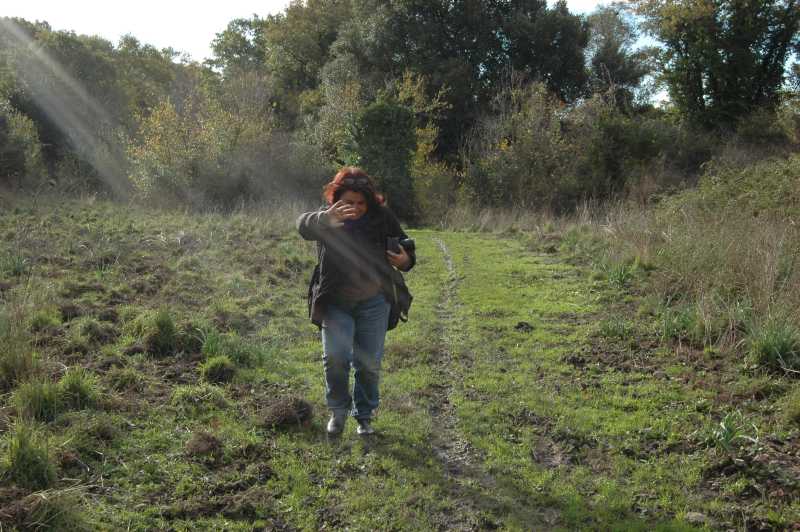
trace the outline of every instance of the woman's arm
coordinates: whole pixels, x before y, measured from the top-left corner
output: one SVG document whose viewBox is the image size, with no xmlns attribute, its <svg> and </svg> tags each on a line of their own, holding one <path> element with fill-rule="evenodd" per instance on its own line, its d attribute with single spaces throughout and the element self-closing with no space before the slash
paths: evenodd
<svg viewBox="0 0 800 532">
<path fill-rule="evenodd" d="M 340 200 L 329 207 L 321 209 L 317 211 L 305 213 L 300 215 L 296 223 L 299 232 L 304 239 L 309 240 L 322 240 L 326 232 L 333 228 L 342 226 L 344 220 L 351 219 L 355 216 L 354 208 Z"/>
</svg>

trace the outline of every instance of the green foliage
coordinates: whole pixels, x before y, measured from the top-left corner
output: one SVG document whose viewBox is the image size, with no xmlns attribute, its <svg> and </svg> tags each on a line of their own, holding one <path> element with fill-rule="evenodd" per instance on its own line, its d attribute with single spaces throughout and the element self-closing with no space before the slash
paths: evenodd
<svg viewBox="0 0 800 532">
<path fill-rule="evenodd" d="M 359 163 L 368 173 L 378 180 L 378 189 L 384 192 L 392 209 L 401 219 L 413 220 L 417 214 L 411 172 L 412 157 L 416 147 L 415 122 L 414 116 L 410 109 L 398 104 L 379 101 L 365 107 L 356 118 L 352 135 Z"/>
<path fill-rule="evenodd" d="M 50 458 L 46 437 L 40 433 L 32 423 L 18 420 L 12 427 L 10 431 L 6 433 L 4 464 L 5 473 L 11 481 L 22 487 L 33 490 L 41 490 L 49 487 L 56 481 L 56 469 Z"/>
<path fill-rule="evenodd" d="M 58 384 L 44 380 L 32 380 L 23 383 L 18 386 L 14 392 L 12 401 L 17 411 L 23 418 L 47 422 L 55 419 L 58 414 L 62 409 Z"/>
<path fill-rule="evenodd" d="M 30 327 L 32 332 L 37 333 L 43 332 L 54 329 L 61 325 L 61 321 L 60 316 L 54 308 L 47 308 L 46 309 L 42 309 L 34 313 L 30 320 Z"/>
<path fill-rule="evenodd" d="M 767 319 L 762 323 L 751 328 L 747 337 L 750 359 L 755 364 L 770 370 L 778 371 L 783 370 L 800 371 L 800 331 L 795 324 L 788 320 L 772 317 Z"/>
<path fill-rule="evenodd" d="M 216 384 L 221 383 L 228 382 L 232 379 L 236 372 L 236 367 L 229 357 L 224 355 L 218 355 L 210 358 L 203 363 L 200 367 L 201 375 L 205 381 Z"/>
<path fill-rule="evenodd" d="M 660 0 L 637 0 L 640 14 L 644 15 L 649 28 L 664 45 L 664 77 L 669 87 L 671 98 L 678 108 L 690 118 L 707 126 L 733 125 L 741 117 L 760 107 L 774 108 L 777 104 L 791 50 L 791 43 L 796 42 L 800 21 L 800 12 L 794 2 L 787 0 L 771 0 L 760 2 L 711 1 L 703 0 L 692 2 L 667 2 Z"/>
<path fill-rule="evenodd" d="M 759 431 L 755 424 L 749 422 L 739 410 L 735 410 L 725 415 L 711 432 L 711 440 L 718 450 L 728 454 L 735 454 L 742 446 L 750 444 L 757 445 L 759 442 Z"/>
<path fill-rule="evenodd" d="M 4 101 L 0 93 L 0 175 L 2 179 L 0 185 L 23 186 L 21 185 L 36 186 L 46 175 L 46 170 L 44 164 L 41 145 L 35 124 L 31 119 L 15 110 L 8 101 Z"/>
<path fill-rule="evenodd" d="M 98 398 L 97 382 L 95 376 L 83 368 L 78 367 L 74 367 L 67 370 L 58 383 L 58 391 L 61 403 L 67 408 L 80 410 L 94 406 Z"/>
</svg>

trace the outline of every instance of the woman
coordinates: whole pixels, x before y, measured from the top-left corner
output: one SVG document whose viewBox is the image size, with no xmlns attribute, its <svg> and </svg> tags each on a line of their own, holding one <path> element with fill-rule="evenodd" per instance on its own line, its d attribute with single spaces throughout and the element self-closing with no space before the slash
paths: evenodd
<svg viewBox="0 0 800 532">
<path fill-rule="evenodd" d="M 317 242 L 318 260 L 309 289 L 309 312 L 312 322 L 321 327 L 327 405 L 332 414 L 326 428 L 329 434 L 338 434 L 343 431 L 349 411 L 358 422 L 357 432 L 362 435 L 372 434 L 371 419 L 379 401 L 379 375 L 390 311 L 389 296 L 392 292 L 391 267 L 408 272 L 416 262 L 413 249 L 407 250 L 402 246 L 395 252 L 387 249 L 387 239 L 392 236 L 402 240 L 407 238 L 396 218 L 384 204 L 384 199 L 376 190 L 370 177 L 360 168 L 344 167 L 323 190 L 327 206 L 318 211 L 301 214 L 296 225 L 303 238 Z M 354 384 L 351 396 L 348 385 L 351 364 L 354 369 Z"/>
</svg>

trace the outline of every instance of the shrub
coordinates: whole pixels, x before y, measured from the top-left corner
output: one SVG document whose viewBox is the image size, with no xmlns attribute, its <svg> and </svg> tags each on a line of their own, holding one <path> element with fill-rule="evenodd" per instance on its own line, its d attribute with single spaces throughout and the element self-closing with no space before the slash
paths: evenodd
<svg viewBox="0 0 800 532">
<path fill-rule="evenodd" d="M 54 383 L 42 380 L 35 380 L 20 384 L 14 393 L 13 400 L 14 405 L 17 411 L 22 417 L 44 421 L 53 421 L 61 409 L 59 387 Z"/>
<path fill-rule="evenodd" d="M 225 408 L 229 405 L 222 389 L 210 384 L 201 384 L 199 385 L 189 385 L 177 386 L 173 391 L 171 398 L 171 404 L 181 412 L 192 415 L 203 414 L 215 409 Z"/>
<path fill-rule="evenodd" d="M 224 355 L 219 355 L 211 358 L 201 365 L 201 374 L 204 380 L 211 383 L 221 383 L 230 381 L 236 372 L 236 368 L 230 358 Z"/>
<path fill-rule="evenodd" d="M 763 323 L 753 328 L 748 335 L 749 355 L 753 363 L 771 370 L 785 370 L 800 371 L 800 332 L 794 324 L 784 319 L 770 318 Z"/>
<path fill-rule="evenodd" d="M 60 400 L 64 407 L 80 410 L 94 406 L 98 395 L 96 378 L 90 373 L 83 368 L 74 367 L 67 370 L 58 383 Z"/>
<path fill-rule="evenodd" d="M 46 440 L 29 422 L 18 421 L 7 436 L 4 468 L 7 476 L 18 485 L 33 490 L 47 489 L 56 479 L 56 469 L 51 460 Z"/>
</svg>

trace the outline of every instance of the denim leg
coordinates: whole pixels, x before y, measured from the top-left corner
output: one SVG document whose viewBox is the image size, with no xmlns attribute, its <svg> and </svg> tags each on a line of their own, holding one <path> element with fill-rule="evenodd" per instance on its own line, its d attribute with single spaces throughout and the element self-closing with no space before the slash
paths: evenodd
<svg viewBox="0 0 800 532">
<path fill-rule="evenodd" d="M 354 309 L 355 327 L 355 335 L 353 349 L 353 365 L 355 369 L 353 395 L 355 407 L 354 417 L 358 419 L 370 419 L 379 402 L 379 382 L 381 362 L 384 351 L 384 343 L 387 330 L 390 306 L 382 294 L 361 303 Z"/>
<path fill-rule="evenodd" d="M 327 305 L 322 325 L 323 362 L 326 385 L 326 404 L 331 410 L 340 411 L 350 411 L 352 404 L 352 400 L 349 390 L 349 378 L 350 368 L 353 356 L 354 320 L 350 314 L 333 305 Z"/>
</svg>

